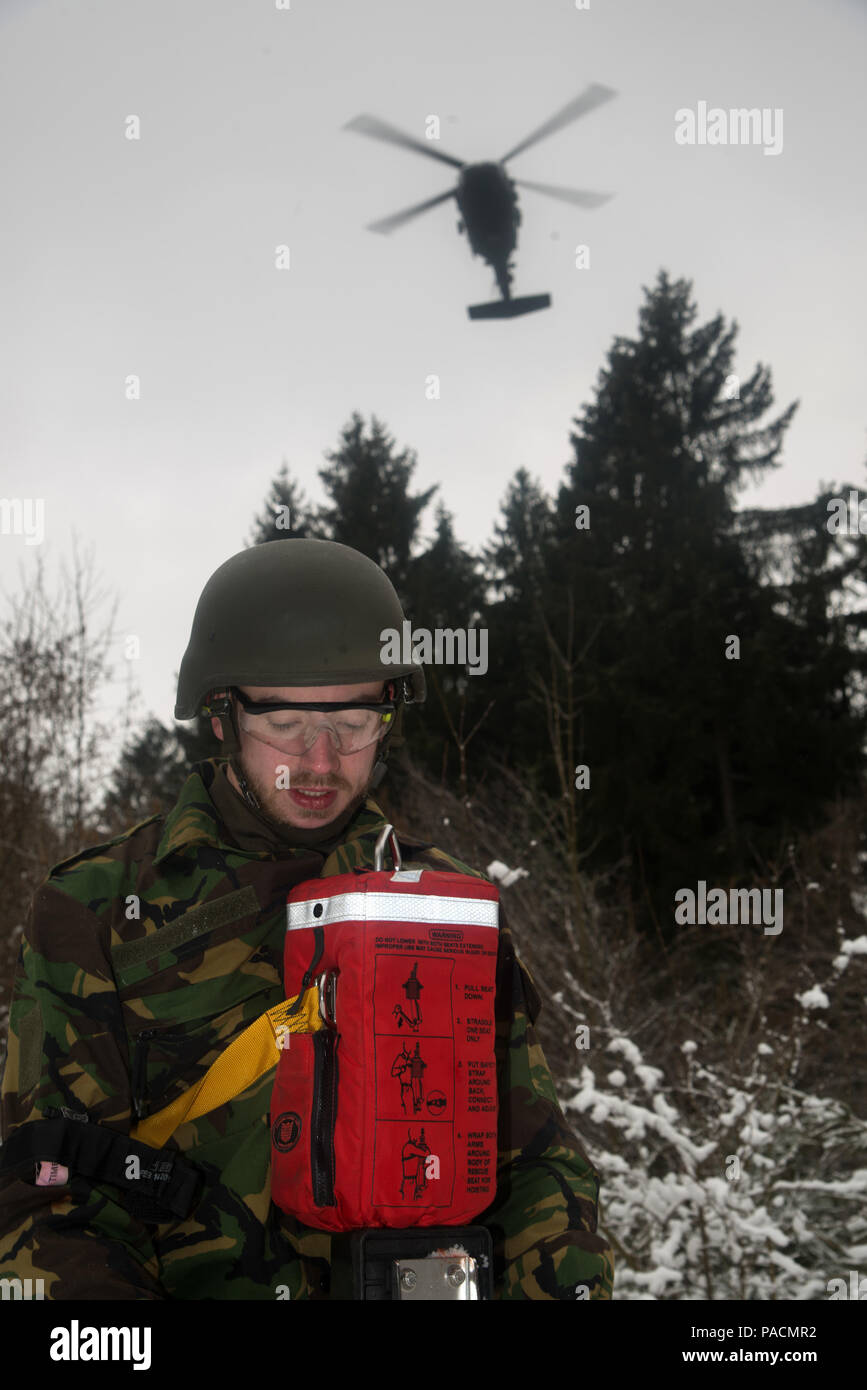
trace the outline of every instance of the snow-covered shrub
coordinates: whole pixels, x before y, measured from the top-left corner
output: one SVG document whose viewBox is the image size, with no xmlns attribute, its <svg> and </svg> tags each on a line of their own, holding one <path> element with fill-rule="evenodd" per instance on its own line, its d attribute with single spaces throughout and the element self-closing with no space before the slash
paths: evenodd
<svg viewBox="0 0 867 1390">
<path fill-rule="evenodd" d="M 604 1049 L 604 1060 L 582 1064 L 577 1075 L 560 1087 L 564 1110 L 582 1134 L 588 1124 L 607 1139 L 590 1147 L 602 1177 L 601 1226 L 613 1239 L 617 1255 L 615 1297 L 629 1299 L 722 1300 L 796 1300 L 828 1298 L 828 1282 L 867 1265 L 867 1126 L 838 1101 L 803 1093 L 785 1082 L 793 1039 L 782 1038 L 759 1046 L 744 1077 L 727 1079 L 701 1061 L 700 1050 L 691 1039 L 682 1045 L 684 1075 L 675 1078 L 646 1063 L 639 1049 L 626 1037 L 614 1036 Z"/>
</svg>

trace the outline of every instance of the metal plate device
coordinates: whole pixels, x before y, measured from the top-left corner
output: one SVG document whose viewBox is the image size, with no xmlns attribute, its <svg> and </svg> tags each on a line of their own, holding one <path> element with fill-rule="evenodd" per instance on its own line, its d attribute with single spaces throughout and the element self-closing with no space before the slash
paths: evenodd
<svg viewBox="0 0 867 1390">
<path fill-rule="evenodd" d="M 492 1234 L 482 1226 L 452 1227 L 403 1228 L 369 1228 L 332 1236 L 332 1298 L 371 1301 L 477 1301 L 493 1299 Z"/>
<path fill-rule="evenodd" d="M 535 295 L 513 298 L 468 306 L 468 314 L 471 319 L 498 319 L 515 317 L 549 307 L 552 299 L 548 293 Z"/>
</svg>

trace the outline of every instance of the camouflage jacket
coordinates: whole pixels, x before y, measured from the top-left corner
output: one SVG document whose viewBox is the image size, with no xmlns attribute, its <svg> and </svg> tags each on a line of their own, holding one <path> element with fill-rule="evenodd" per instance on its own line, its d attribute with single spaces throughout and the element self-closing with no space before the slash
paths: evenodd
<svg viewBox="0 0 867 1390">
<path fill-rule="evenodd" d="M 226 1105 L 181 1126 L 163 1150 L 146 1149 L 127 1136 L 139 1118 L 166 1105 L 200 1078 L 224 1046 L 283 997 L 282 962 L 286 891 L 301 880 L 373 865 L 373 845 L 386 819 L 371 799 L 355 816 L 332 853 L 290 847 L 281 855 L 241 850 L 226 831 L 208 791 L 217 773 L 218 759 L 196 764 L 172 810 L 55 866 L 33 899 L 17 969 L 2 1097 L 3 1145 L 0 1167 L 0 1279 L 41 1280 L 48 1299 L 297 1299 L 329 1297 L 331 1237 L 284 1214 L 270 1200 L 270 1096 L 274 1069 Z M 599 1176 L 563 1117 L 549 1070 L 533 1029 L 540 999 L 503 922 L 498 956 L 496 998 L 499 1116 L 497 1196 L 479 1219 L 494 1236 L 495 1297 L 507 1299 L 611 1298 L 614 1257 L 597 1231 Z M 474 874 L 465 864 L 400 835 L 404 863 Z M 67 1165 L 68 1182 L 46 1187 L 35 1183 L 37 1158 Z M 126 1177 L 129 1153 L 141 1154 L 140 1178 Z"/>
</svg>

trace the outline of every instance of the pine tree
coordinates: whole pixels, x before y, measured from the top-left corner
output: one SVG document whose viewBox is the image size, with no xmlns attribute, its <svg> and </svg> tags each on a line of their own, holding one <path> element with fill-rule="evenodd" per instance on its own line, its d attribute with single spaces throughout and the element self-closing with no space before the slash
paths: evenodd
<svg viewBox="0 0 867 1390">
<path fill-rule="evenodd" d="M 489 627 L 490 669 L 489 682 L 497 703 L 487 730 L 486 743 L 496 743 L 501 760 L 521 769 L 522 777 L 532 777 L 544 764 L 550 767 L 551 747 L 537 683 L 549 673 L 550 653 L 545 627 L 551 611 L 550 563 L 554 539 L 554 511 L 551 499 L 523 467 L 508 484 L 493 539 L 485 549 L 486 572 L 491 592 L 486 615 Z"/>
<path fill-rule="evenodd" d="M 342 431 L 337 449 L 325 455 L 329 465 L 319 471 L 319 476 L 331 502 L 316 513 L 321 535 L 350 546 L 373 559 L 384 568 L 402 599 L 406 597 L 413 550 L 416 542 L 422 513 L 437 489 L 436 485 L 416 495 L 410 492 L 411 479 L 417 465 L 417 455 L 409 448 L 398 452 L 384 425 L 373 415 L 368 433 L 361 415 L 356 412 Z"/>
<path fill-rule="evenodd" d="M 478 563 L 458 541 L 454 533 L 452 516 L 440 502 L 436 510 L 436 534 L 430 546 L 411 561 L 406 584 L 406 614 L 415 629 L 422 627 L 428 630 L 484 627 L 484 586 Z M 486 676 L 470 676 L 465 669 L 432 663 L 426 667 L 427 700 L 420 717 L 412 721 L 412 757 L 433 776 L 445 779 L 452 770 L 466 773 L 470 745 L 481 731 L 490 699 L 490 679 Z"/>
<path fill-rule="evenodd" d="M 284 460 L 276 477 L 272 482 L 270 492 L 262 511 L 254 520 L 252 536 L 248 544 L 255 545 L 278 539 L 314 536 L 317 530 L 313 516 L 300 486 L 292 477 Z"/>
<path fill-rule="evenodd" d="M 477 618 L 484 602 L 484 586 L 478 571 L 478 563 L 458 541 L 454 533 L 453 516 L 440 501 L 436 506 L 434 539 L 428 547 L 412 561 L 407 582 L 407 615 L 417 624 L 432 628 L 446 626 L 467 626 Z"/>
<path fill-rule="evenodd" d="M 110 826 L 112 834 L 119 833 L 150 816 L 167 812 L 175 802 L 189 772 L 188 761 L 182 742 L 180 729 L 168 729 L 158 718 L 151 717 L 140 733 L 126 744 L 112 774 L 109 787 L 104 799 L 102 814 Z"/>
<path fill-rule="evenodd" d="M 595 395 L 571 437 L 574 453 L 557 503 L 557 542 L 550 555 L 552 631 L 574 623 L 573 651 L 583 653 L 582 732 L 592 779 L 587 804 L 602 836 L 596 860 L 610 865 L 625 854 L 632 867 L 634 890 L 652 915 L 669 917 L 672 890 L 691 881 L 747 872 L 776 847 L 782 826 L 804 823 L 818 797 L 835 794 L 840 757 L 823 770 L 815 760 L 793 758 L 793 749 L 830 735 L 825 705 L 836 668 L 832 661 L 808 700 L 803 674 L 790 667 L 793 654 L 809 661 L 796 621 L 780 612 L 779 595 L 762 581 L 761 566 L 740 530 L 735 500 L 742 486 L 776 466 L 796 405 L 766 421 L 773 400 L 770 371 L 761 364 L 742 382 L 733 371 L 737 324 L 726 325 L 721 314 L 699 327 L 688 281 L 671 282 L 663 272 L 641 307 L 637 339 L 616 339 Z M 857 719 L 834 699 L 840 750 L 850 752 Z"/>
</svg>

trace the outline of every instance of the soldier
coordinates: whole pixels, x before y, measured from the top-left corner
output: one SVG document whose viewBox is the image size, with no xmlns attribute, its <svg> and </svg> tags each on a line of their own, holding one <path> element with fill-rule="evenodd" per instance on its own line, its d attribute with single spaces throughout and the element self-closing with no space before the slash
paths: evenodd
<svg viewBox="0 0 867 1390">
<path fill-rule="evenodd" d="M 309 878 L 369 868 L 386 818 L 370 794 L 382 778 L 402 704 L 424 700 L 424 675 L 419 665 L 382 667 L 380 634 L 405 620 L 396 592 L 379 566 L 351 548 L 325 541 L 294 539 L 266 543 L 236 554 L 213 574 L 200 597 L 179 678 L 176 719 L 207 712 L 227 756 L 195 764 L 173 809 L 54 866 L 31 906 L 16 977 L 2 1099 L 4 1145 L 0 1162 L 0 1278 L 43 1279 L 46 1299 L 270 1299 L 282 1285 L 293 1299 L 329 1297 L 331 1235 L 302 1225 L 270 1202 L 270 1097 L 274 1068 L 232 1100 L 180 1126 L 164 1149 L 152 1149 L 130 1137 L 136 1124 L 194 1086 L 225 1047 L 255 1019 L 283 999 L 282 959 L 286 891 Z M 495 1297 L 513 1299 L 611 1298 L 614 1256 L 597 1232 L 598 1175 L 565 1120 L 533 1028 L 541 1002 L 501 916 L 496 995 L 499 1109 L 497 1197 L 479 1219 L 494 1235 Z M 476 871 L 438 849 L 399 835 L 404 864 L 476 875 Z"/>
</svg>

